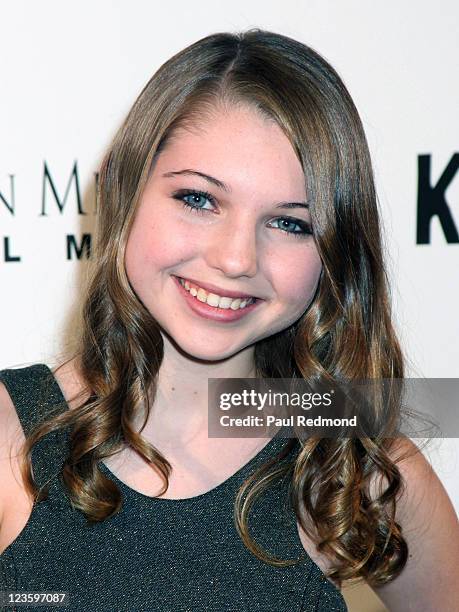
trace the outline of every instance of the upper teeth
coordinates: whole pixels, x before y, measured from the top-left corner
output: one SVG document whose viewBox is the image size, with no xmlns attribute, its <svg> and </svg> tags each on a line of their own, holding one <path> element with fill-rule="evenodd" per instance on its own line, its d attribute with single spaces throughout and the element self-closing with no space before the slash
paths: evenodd
<svg viewBox="0 0 459 612">
<path fill-rule="evenodd" d="M 196 297 L 199 301 L 204 302 L 211 306 L 226 309 L 230 308 L 234 310 L 245 308 L 249 304 L 253 303 L 256 299 L 252 298 L 234 298 L 220 296 L 214 293 L 210 293 L 202 288 L 192 285 L 186 280 L 180 278 L 179 280 L 181 284 L 192 296 Z"/>
</svg>

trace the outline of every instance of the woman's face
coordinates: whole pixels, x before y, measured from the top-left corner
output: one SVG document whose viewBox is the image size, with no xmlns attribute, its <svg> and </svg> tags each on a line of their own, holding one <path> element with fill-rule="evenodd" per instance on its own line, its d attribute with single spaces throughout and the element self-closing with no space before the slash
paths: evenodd
<svg viewBox="0 0 459 612">
<path fill-rule="evenodd" d="M 214 116 L 192 129 L 180 129 L 159 156 L 144 190 L 126 246 L 125 265 L 130 283 L 139 298 L 160 325 L 186 353 L 199 359 L 214 360 L 230 357 L 244 348 L 288 327 L 304 313 L 313 297 L 321 272 L 321 261 L 310 230 L 310 214 L 306 206 L 307 196 L 302 168 L 289 141 L 277 125 L 264 119 L 252 109 L 246 107 L 215 111 Z M 237 297 L 244 294 L 258 299 L 241 310 Z M 191 292 L 181 286 L 178 278 L 188 280 Z"/>
</svg>

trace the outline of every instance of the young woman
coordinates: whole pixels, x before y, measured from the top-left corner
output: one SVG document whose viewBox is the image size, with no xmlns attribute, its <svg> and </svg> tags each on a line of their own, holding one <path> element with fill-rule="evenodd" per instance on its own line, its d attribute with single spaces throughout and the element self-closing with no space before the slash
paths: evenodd
<svg viewBox="0 0 459 612">
<path fill-rule="evenodd" d="M 25 591 L 43 594 L 67 593 L 70 610 L 251 611 L 335 611 L 347 609 L 339 589 L 348 582 L 366 580 L 392 610 L 453 611 L 459 598 L 456 576 L 459 554 L 457 518 L 445 490 L 425 459 L 408 440 L 377 436 L 370 438 L 209 438 L 207 426 L 208 378 L 293 377 L 329 382 L 358 379 L 403 378 L 403 357 L 392 325 L 370 156 L 359 116 L 345 86 L 332 67 L 312 49 L 288 37 L 256 29 L 239 34 L 217 33 L 198 41 L 168 60 L 145 85 L 100 167 L 94 270 L 83 302 L 79 344 L 54 371 L 45 364 L 2 370 L 0 388 L 1 424 L 0 561 L 2 590 L 10 592 L 10 609 Z M 391 416 L 400 408 L 394 400 Z"/>
</svg>

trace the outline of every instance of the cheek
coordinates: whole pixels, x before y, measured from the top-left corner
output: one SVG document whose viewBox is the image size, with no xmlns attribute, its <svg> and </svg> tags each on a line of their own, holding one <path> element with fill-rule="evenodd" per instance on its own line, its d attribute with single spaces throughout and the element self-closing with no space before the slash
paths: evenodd
<svg viewBox="0 0 459 612">
<path fill-rule="evenodd" d="M 176 225 L 171 232 L 171 221 L 160 214 L 154 215 L 145 213 L 144 209 L 140 208 L 134 222 L 126 245 L 125 258 L 125 266 L 128 277 L 132 283 L 137 283 L 143 279 L 174 266 L 181 260 L 186 258 L 190 242 L 186 240 L 186 236 Z"/>
<path fill-rule="evenodd" d="M 288 258 L 278 260 L 272 269 L 272 282 L 277 294 L 280 299 L 286 303 L 301 309 L 311 300 L 317 286 L 319 280 L 322 267 L 322 262 L 315 246 L 308 246 L 307 249 L 292 252 Z"/>
</svg>

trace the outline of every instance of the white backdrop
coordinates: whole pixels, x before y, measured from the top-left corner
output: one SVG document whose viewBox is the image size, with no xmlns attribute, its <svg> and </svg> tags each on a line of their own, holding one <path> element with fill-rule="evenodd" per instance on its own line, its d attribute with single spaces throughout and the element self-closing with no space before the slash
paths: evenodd
<svg viewBox="0 0 459 612">
<path fill-rule="evenodd" d="M 257 26 L 292 36 L 317 49 L 340 72 L 362 116 L 373 157 L 385 231 L 397 325 L 408 361 L 408 374 L 414 377 L 459 377 L 459 241 L 448 243 L 438 217 L 432 217 L 430 244 L 416 244 L 419 155 L 431 155 L 430 184 L 433 189 L 452 158 L 459 151 L 458 104 L 459 5 L 456 0 L 370 3 L 364 0 L 269 1 L 263 0 L 220 2 L 209 1 L 160 3 L 144 1 L 81 0 L 77 3 L 47 0 L 37 3 L 13 0 L 0 2 L 2 33 L 0 40 L 1 75 L 0 116 L 0 369 L 44 361 L 52 365 L 72 324 L 72 310 L 85 269 L 84 260 L 66 260 L 66 237 L 73 234 L 77 242 L 93 229 L 94 175 L 105 149 L 133 101 L 153 72 L 171 55 L 201 37 L 217 31 L 232 31 Z M 458 510 L 459 501 L 457 440 L 438 441 L 429 456 Z M 443 197 L 457 232 L 459 228 L 459 171 L 446 183 L 427 193 L 424 202 Z M 69 183 L 76 163 L 83 215 L 79 214 L 75 181 Z M 67 197 L 61 214 L 53 194 L 52 183 L 61 202 Z M 44 180 L 45 164 L 51 180 Z"/>
</svg>

